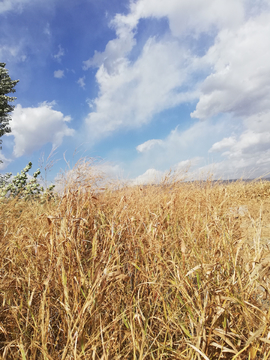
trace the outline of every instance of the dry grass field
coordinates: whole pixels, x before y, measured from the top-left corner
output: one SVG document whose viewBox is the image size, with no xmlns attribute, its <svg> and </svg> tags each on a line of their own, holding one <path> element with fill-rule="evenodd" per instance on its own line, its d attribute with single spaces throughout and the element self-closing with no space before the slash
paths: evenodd
<svg viewBox="0 0 270 360">
<path fill-rule="evenodd" d="M 166 179 L 158 186 L 114 188 L 110 185 L 97 189 L 93 179 L 83 184 L 75 180 L 66 187 L 62 196 L 44 203 L 19 199 L 5 199 L 0 202 L 0 359 L 91 359 L 95 360 L 126 359 L 138 360 L 163 359 L 270 359 L 270 309 L 269 304 L 270 246 L 270 182 L 262 181 L 245 183 L 240 181 L 226 185 L 209 181 L 188 183 Z"/>
</svg>

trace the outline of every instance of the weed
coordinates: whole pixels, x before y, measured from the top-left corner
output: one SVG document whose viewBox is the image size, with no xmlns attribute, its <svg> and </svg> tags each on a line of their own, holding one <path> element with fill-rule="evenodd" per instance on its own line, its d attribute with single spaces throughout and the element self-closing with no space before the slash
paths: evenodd
<svg viewBox="0 0 270 360">
<path fill-rule="evenodd" d="M 44 192 L 44 188 L 39 186 L 41 185 L 37 181 L 37 176 L 41 174 L 39 169 L 33 174 L 33 178 L 27 183 L 27 172 L 32 168 L 32 164 L 30 161 L 29 164 L 19 173 L 12 179 L 11 183 L 9 183 L 9 180 L 12 175 L 11 172 L 1 176 L 0 191 L 0 197 L 12 196 L 13 197 L 18 197 L 26 199 L 39 197 L 40 194 Z M 56 185 L 51 185 L 46 191 L 43 195 L 43 198 L 50 197 L 52 196 L 52 191 Z"/>
</svg>

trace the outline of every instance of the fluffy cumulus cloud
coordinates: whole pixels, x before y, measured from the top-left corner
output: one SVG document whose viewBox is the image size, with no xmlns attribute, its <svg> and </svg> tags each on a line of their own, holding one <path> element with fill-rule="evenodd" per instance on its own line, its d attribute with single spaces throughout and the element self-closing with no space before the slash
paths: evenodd
<svg viewBox="0 0 270 360">
<path fill-rule="evenodd" d="M 230 147 L 236 143 L 236 138 L 231 136 L 230 137 L 222 139 L 221 141 L 214 143 L 209 151 L 209 152 L 222 151 L 222 150 L 227 148 Z"/>
<path fill-rule="evenodd" d="M 169 0 L 165 2 L 162 0 L 139 0 L 139 1 L 131 3 L 129 14 L 125 16 L 117 15 L 115 19 L 115 22 L 134 28 L 138 23 L 140 19 L 153 17 L 158 18 L 168 17 L 171 34 L 176 37 L 182 37 L 191 33 L 192 35 L 197 36 L 201 33 L 210 31 L 214 28 L 232 27 L 236 26 L 244 20 L 244 13 L 243 0 L 207 0 L 202 3 L 200 0 L 184 0 L 180 1 L 176 0 Z"/>
<path fill-rule="evenodd" d="M 91 67 L 98 67 L 96 79 L 100 89 L 99 95 L 94 101 L 95 111 L 90 112 L 86 120 L 92 134 L 102 136 L 123 127 L 141 126 L 150 121 L 156 113 L 184 102 L 198 100 L 197 109 L 192 113 L 192 117 L 205 118 L 223 112 L 233 111 L 237 114 L 248 112 L 248 108 L 257 109 L 268 105 L 265 96 L 261 99 L 258 92 L 259 87 L 265 94 L 268 82 L 264 75 L 269 73 L 269 50 L 265 54 L 264 49 L 270 49 L 269 42 L 269 13 L 261 14 L 247 19 L 247 9 L 252 9 L 246 0 L 208 0 L 202 4 L 199 0 L 180 1 L 174 0 L 165 1 L 157 0 L 141 0 L 130 3 L 130 12 L 126 15 L 117 14 L 111 23 L 118 37 L 108 42 L 104 52 L 96 52 L 92 58 L 84 62 L 84 69 Z M 129 54 L 136 45 L 135 34 L 140 19 L 153 17 L 158 18 L 167 17 L 171 32 L 158 39 L 149 37 L 136 61 L 129 61 Z M 199 57 L 196 51 L 192 51 L 187 39 L 192 38 L 199 41 L 199 36 L 204 33 L 214 38 L 214 43 L 204 56 Z M 209 72 L 204 81 L 196 80 L 207 72 Z M 263 79 L 265 80 L 264 91 L 260 86 Z M 250 98 L 254 100 L 250 106 Z"/>
<path fill-rule="evenodd" d="M 210 48 L 205 56 L 200 60 L 212 67 L 212 71 L 201 84 L 199 101 L 197 105 L 196 110 L 192 113 L 192 117 L 203 119 L 213 116 L 219 113 L 231 113 L 235 116 L 246 117 L 264 111 L 270 111 L 270 100 L 269 96 L 270 84 L 270 12 L 261 14 L 255 18 L 251 18 L 237 29 L 224 29 L 219 32 L 214 45 Z"/>
<path fill-rule="evenodd" d="M 197 99 L 199 95 L 196 87 L 190 88 L 190 85 L 197 82 L 191 77 L 201 68 L 207 66 L 204 59 L 201 65 L 196 55 L 191 52 L 189 48 L 181 43 L 182 38 L 191 34 L 198 37 L 200 33 L 223 27 L 230 27 L 234 28 L 243 22 L 244 10 L 241 0 L 231 0 L 224 2 L 224 0 L 209 0 L 203 4 L 198 0 L 187 1 L 170 0 L 165 2 L 160 0 L 140 0 L 130 4 L 130 12 L 126 15 L 117 14 L 111 23 L 116 32 L 116 39 L 109 41 L 103 53 L 96 52 L 92 58 L 84 62 L 84 69 L 91 67 L 99 67 L 96 75 L 96 79 L 100 89 L 100 95 L 94 102 L 96 109 L 90 113 L 86 120 L 91 132 L 97 136 L 112 132 L 121 127 L 129 127 L 140 126 L 150 121 L 155 114 L 161 111 L 175 106 L 181 103 Z M 153 17 L 160 18 L 168 17 L 171 33 L 158 40 L 153 37 L 148 39 L 136 61 L 131 62 L 128 56 L 136 44 L 135 36 L 136 28 L 140 19 Z"/>
<path fill-rule="evenodd" d="M 270 5 L 268 0 L 207 0 L 202 3 L 200 0 L 139 0 L 130 2 L 128 14 L 117 14 L 110 25 L 116 31 L 116 38 L 109 41 L 103 52 L 96 52 L 92 58 L 84 62 L 84 68 L 97 67 L 96 80 L 100 90 L 98 97 L 91 102 L 92 108 L 85 121 L 93 137 L 101 138 L 121 128 L 129 128 L 140 127 L 154 119 L 154 115 L 183 103 L 192 102 L 195 109 L 190 113 L 191 118 L 202 120 L 194 124 L 186 131 L 173 130 L 166 139 L 151 139 L 137 146 L 139 157 L 133 164 L 144 170 L 144 178 L 153 173 L 153 165 L 157 169 L 172 166 L 176 168 L 190 159 L 194 162 L 198 170 L 208 170 L 211 165 L 203 163 L 206 156 L 213 156 L 216 176 L 237 177 L 237 169 L 251 171 L 257 167 L 256 176 L 269 167 L 270 102 L 269 98 L 270 80 Z M 137 44 L 136 37 L 141 19 L 168 19 L 168 30 L 160 36 L 151 36 L 143 43 Z M 149 164 L 149 173 L 145 172 Z M 139 54 L 134 59 L 134 53 Z"/>
<path fill-rule="evenodd" d="M 98 70 L 96 76 L 100 89 L 100 96 L 95 99 L 93 103 L 95 110 L 88 115 L 86 122 L 91 131 L 97 138 L 110 133 L 124 127 L 129 128 L 139 127 L 151 121 L 153 115 L 184 102 L 193 100 L 197 97 L 193 91 L 182 93 L 177 91 L 177 88 L 187 85 L 191 70 L 186 64 L 188 57 L 187 53 L 175 40 L 157 42 L 154 38 L 150 38 L 145 45 L 141 54 L 135 62 L 131 63 L 126 59 L 122 59 L 120 63 L 114 64 L 114 71 L 108 70 L 103 63 Z"/>
<path fill-rule="evenodd" d="M 125 63 L 125 56 L 129 54 L 133 47 L 135 46 L 136 42 L 134 38 L 134 34 L 131 27 L 127 25 L 115 21 L 110 24 L 115 27 L 117 36 L 117 38 L 108 42 L 104 51 L 105 52 L 97 52 L 96 50 L 94 56 L 86 61 L 83 62 L 83 67 L 85 71 L 91 67 L 99 67 L 103 64 L 109 73 L 114 72 L 115 66 L 119 66 L 124 61 Z"/>
<path fill-rule="evenodd" d="M 19 104 L 17 105 L 12 114 L 12 120 L 10 125 L 12 132 L 5 136 L 14 136 L 14 141 L 15 143 L 13 153 L 15 157 L 31 154 L 35 151 L 40 149 L 44 145 L 51 142 L 54 148 L 62 144 L 64 136 L 73 136 L 76 131 L 68 127 L 68 123 L 72 120 L 69 116 L 65 116 L 59 111 L 53 109 L 53 103 L 48 103 L 44 102 L 37 107 L 29 108 L 24 108 Z"/>
</svg>

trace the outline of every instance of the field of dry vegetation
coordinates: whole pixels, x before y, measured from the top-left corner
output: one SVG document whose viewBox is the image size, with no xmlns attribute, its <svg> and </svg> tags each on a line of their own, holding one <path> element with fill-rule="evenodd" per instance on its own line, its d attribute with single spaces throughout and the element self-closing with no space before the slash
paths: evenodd
<svg viewBox="0 0 270 360">
<path fill-rule="evenodd" d="M 44 203 L 36 200 L 6 199 L 0 202 L 0 359 L 101 359 L 146 359 L 270 359 L 270 309 L 269 304 L 270 246 L 270 182 L 264 181 L 246 183 L 240 181 L 228 184 L 205 182 L 186 183 L 169 177 L 157 186 L 123 186 L 116 190 L 111 183 L 98 189 L 93 176 L 81 183 L 78 178 L 67 185 L 62 196 Z"/>
</svg>

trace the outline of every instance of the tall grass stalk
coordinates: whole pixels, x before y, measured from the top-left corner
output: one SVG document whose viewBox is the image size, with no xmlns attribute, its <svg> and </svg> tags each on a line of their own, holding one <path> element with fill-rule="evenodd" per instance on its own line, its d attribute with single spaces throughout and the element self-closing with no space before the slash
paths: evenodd
<svg viewBox="0 0 270 360">
<path fill-rule="evenodd" d="M 67 179 L 63 193 L 55 201 L 33 202 L 12 198 L 0 203 L 0 355 L 2 359 L 133 359 L 265 359 L 270 359 L 269 299 L 270 244 L 269 208 L 270 183 L 261 181 L 248 183 L 240 182 L 228 184 L 206 182 L 186 183 L 170 176 L 157 186 L 116 186 L 108 183 L 89 167 L 86 177 L 87 163 L 77 163 L 77 176 Z"/>
</svg>

